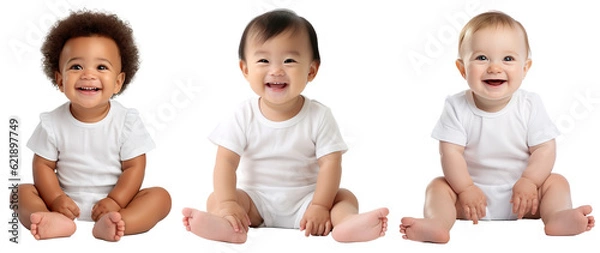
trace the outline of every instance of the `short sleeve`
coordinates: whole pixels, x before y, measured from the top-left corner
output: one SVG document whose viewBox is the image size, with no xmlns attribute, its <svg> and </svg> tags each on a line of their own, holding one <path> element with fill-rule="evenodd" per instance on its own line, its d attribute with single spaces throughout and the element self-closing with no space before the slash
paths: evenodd
<svg viewBox="0 0 600 253">
<path fill-rule="evenodd" d="M 538 145 L 551 140 L 555 138 L 560 135 L 559 130 L 551 120 L 546 111 L 540 96 L 534 93 L 530 93 L 528 98 L 531 108 L 530 116 L 528 122 L 527 145 L 531 147 Z"/>
<path fill-rule="evenodd" d="M 340 151 L 344 153 L 348 150 L 348 146 L 344 141 L 336 121 L 330 109 L 326 108 L 324 111 L 323 116 L 316 133 L 316 151 L 315 149 L 317 159 L 328 154 L 335 152 Z"/>
<path fill-rule="evenodd" d="M 247 140 L 245 134 L 246 128 L 249 123 L 249 117 L 252 117 L 251 109 L 250 105 L 244 106 L 243 105 L 231 116 L 227 117 L 217 125 L 215 129 L 211 132 L 208 138 L 212 143 L 227 149 L 241 156 L 243 154 L 247 144 Z"/>
<path fill-rule="evenodd" d="M 125 120 L 121 136 L 121 140 L 120 157 L 121 161 L 125 161 L 146 153 L 153 149 L 155 145 L 150 135 L 145 127 L 137 110 L 133 109 L 128 109 Z"/>
<path fill-rule="evenodd" d="M 40 121 L 29 140 L 28 139 L 27 147 L 32 150 L 36 154 L 44 158 L 51 161 L 58 161 L 58 150 L 57 146 L 56 139 L 52 125 L 52 121 L 50 116 L 47 112 L 40 115 Z"/>
<path fill-rule="evenodd" d="M 460 110 L 455 103 L 451 103 L 451 98 L 447 98 L 444 107 L 442 114 L 439 119 L 432 132 L 432 138 L 442 141 L 451 143 L 462 146 L 466 146 L 467 142 L 467 137 L 466 132 L 459 118 L 458 114 Z"/>
</svg>

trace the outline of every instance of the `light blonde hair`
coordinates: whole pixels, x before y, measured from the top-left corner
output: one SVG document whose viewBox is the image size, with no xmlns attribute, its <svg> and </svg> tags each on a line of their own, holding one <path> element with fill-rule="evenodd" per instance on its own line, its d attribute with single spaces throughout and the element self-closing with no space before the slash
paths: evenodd
<svg viewBox="0 0 600 253">
<path fill-rule="evenodd" d="M 471 36 L 476 32 L 482 29 L 490 27 L 499 27 L 504 26 L 512 28 L 520 28 L 523 33 L 526 47 L 526 54 L 529 59 L 531 51 L 526 30 L 522 24 L 514 19 L 510 16 L 502 12 L 498 11 L 488 11 L 490 12 L 485 12 L 478 15 L 473 18 L 464 26 L 459 35 L 458 51 L 460 56 L 462 46 L 463 42 Z"/>
</svg>

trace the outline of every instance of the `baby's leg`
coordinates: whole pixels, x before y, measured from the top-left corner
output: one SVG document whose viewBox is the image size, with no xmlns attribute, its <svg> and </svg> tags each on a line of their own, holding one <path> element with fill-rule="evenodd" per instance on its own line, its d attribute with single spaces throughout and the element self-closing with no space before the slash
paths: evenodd
<svg viewBox="0 0 600 253">
<path fill-rule="evenodd" d="M 219 215 L 220 210 L 216 199 L 212 193 L 208 198 L 207 205 L 208 213 L 191 208 L 184 208 L 182 212 L 184 216 L 183 223 L 187 230 L 200 237 L 210 240 L 237 243 L 244 243 L 247 238 L 247 232 L 243 229 L 240 231 L 235 231 L 234 228 L 226 218 Z M 237 190 L 237 203 L 245 210 L 249 217 L 252 225 L 256 226 L 262 224 L 262 219 L 258 212 L 256 207 L 248 194 L 241 190 Z"/>
<path fill-rule="evenodd" d="M 592 211 L 592 206 L 586 205 L 573 209 L 571 201 L 569 182 L 563 176 L 556 174 L 551 174 L 541 188 L 540 215 L 545 225 L 545 234 L 550 235 L 562 236 L 569 235 L 576 235 L 591 230 L 595 223 L 594 217 L 589 215 Z"/>
<path fill-rule="evenodd" d="M 37 240 L 71 236 L 76 231 L 76 225 L 73 220 L 59 213 L 50 211 L 41 198 L 35 186 L 30 184 L 24 184 L 19 186 L 18 190 L 19 204 L 17 211 L 21 222 L 31 233 Z"/>
<path fill-rule="evenodd" d="M 426 242 L 446 243 L 450 240 L 449 233 L 456 219 L 457 215 L 456 204 L 457 196 L 444 178 L 440 177 L 433 180 L 427 188 L 423 219 L 408 217 L 401 218 L 400 233 L 402 233 L 404 239 Z"/>
<path fill-rule="evenodd" d="M 92 232 L 96 238 L 108 241 L 119 241 L 124 234 L 125 228 L 125 223 L 122 218 L 121 213 L 113 211 L 105 214 L 95 223 Z"/>
<path fill-rule="evenodd" d="M 355 196 L 349 191 L 344 189 L 340 189 L 337 194 L 331 212 L 331 218 L 333 226 L 332 236 L 336 241 L 343 242 L 361 242 L 373 240 L 385 235 L 388 221 L 387 216 L 390 211 L 386 208 L 381 208 L 364 213 L 358 213 L 358 202 Z"/>
<path fill-rule="evenodd" d="M 160 187 L 153 187 L 140 190 L 126 207 L 120 210 L 119 212 L 125 225 L 124 230 L 124 235 L 131 235 L 146 232 L 155 226 L 160 221 L 166 217 L 170 211 L 171 207 L 171 198 L 168 192 L 164 189 Z"/>
</svg>

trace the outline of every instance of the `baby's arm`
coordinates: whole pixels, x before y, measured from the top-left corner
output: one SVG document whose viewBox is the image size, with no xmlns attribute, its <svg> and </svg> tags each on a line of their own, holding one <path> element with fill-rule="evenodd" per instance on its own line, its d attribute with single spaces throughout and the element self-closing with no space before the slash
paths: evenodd
<svg viewBox="0 0 600 253">
<path fill-rule="evenodd" d="M 214 171 L 213 181 L 214 189 L 214 194 L 218 207 L 218 215 L 228 220 L 236 232 L 244 233 L 248 231 L 248 228 L 251 224 L 247 211 L 242 208 L 238 203 L 237 190 L 236 184 L 237 180 L 236 171 L 240 161 L 240 156 L 236 153 L 219 145 L 217 152 L 217 156 Z"/>
<path fill-rule="evenodd" d="M 463 155 L 464 151 L 464 147 L 459 145 L 440 141 L 440 153 L 443 172 L 446 180 L 458 196 L 458 201 L 464 212 L 465 217 L 472 220 L 477 225 L 479 218 L 485 217 L 486 198 L 482 191 L 474 183 L 469 175 L 466 162 Z"/>
<path fill-rule="evenodd" d="M 333 227 L 330 220 L 330 211 L 332 207 L 334 199 L 339 189 L 341 178 L 341 164 L 342 152 L 335 152 L 319 158 L 318 162 L 320 170 L 318 175 L 316 189 L 313 198 L 300 223 L 300 229 L 305 231 L 305 235 L 320 235 L 327 236 Z"/>
<path fill-rule="evenodd" d="M 60 187 L 55 171 L 56 166 L 56 162 L 45 159 L 35 154 L 33 160 L 33 173 L 34 183 L 41 197 L 50 211 L 58 212 L 71 219 L 74 219 L 79 216 L 79 208 L 72 199 L 68 197 Z"/>
<path fill-rule="evenodd" d="M 529 148 L 530 155 L 528 164 L 521 177 L 515 184 L 513 188 L 513 194 L 511 201 L 513 204 L 513 212 L 517 214 L 518 218 L 522 218 L 526 213 L 530 211 L 532 215 L 536 213 L 539 205 L 538 190 L 550 175 L 555 162 L 556 148 L 555 139 L 549 141 Z"/>
<path fill-rule="evenodd" d="M 145 154 L 136 157 L 122 162 L 122 172 L 115 186 L 108 195 L 107 197 L 99 201 L 92 209 L 92 218 L 95 222 L 103 215 L 111 211 L 118 211 L 128 205 L 135 195 L 139 192 L 144 178 L 146 162 Z"/>
</svg>

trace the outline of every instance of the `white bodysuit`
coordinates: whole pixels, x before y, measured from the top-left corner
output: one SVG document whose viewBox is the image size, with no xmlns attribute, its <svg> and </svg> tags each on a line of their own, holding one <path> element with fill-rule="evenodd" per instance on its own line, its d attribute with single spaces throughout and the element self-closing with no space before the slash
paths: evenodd
<svg viewBox="0 0 600 253">
<path fill-rule="evenodd" d="M 512 213 L 512 208 L 510 201 L 512 194 L 512 187 L 521 176 L 528 163 L 529 155 L 529 147 L 535 146 L 551 140 L 558 136 L 559 132 L 547 114 L 540 98 L 537 94 L 518 89 L 513 95 L 509 103 L 500 111 L 491 113 L 480 110 L 475 105 L 471 91 L 468 90 L 447 98 L 444 110 L 431 136 L 437 140 L 465 146 L 464 155 L 470 175 L 475 184 L 484 192 L 487 198 L 487 205 L 486 216 L 482 219 L 516 219 L 516 215 Z"/>
<path fill-rule="evenodd" d="M 234 115 L 223 122 L 212 132 L 209 138 L 212 142 L 236 153 L 241 156 L 238 172 L 238 184 L 252 199 L 264 221 L 263 227 L 298 228 L 301 219 L 312 198 L 316 185 L 319 169 L 317 161 L 322 156 L 338 151 L 345 152 L 347 148 L 330 110 L 319 102 L 306 98 L 301 111 L 291 119 L 281 122 L 270 121 L 261 114 L 259 107 L 259 98 L 248 99 L 237 111 Z"/>
<path fill-rule="evenodd" d="M 40 122 L 26 145 L 37 155 L 51 161 L 56 161 L 56 173 L 61 187 L 68 196 L 73 199 L 80 209 L 80 220 L 91 221 L 91 209 L 96 202 L 106 197 L 115 185 L 122 171 L 121 162 L 134 158 L 147 152 L 154 148 L 154 143 L 145 128 L 138 113 L 135 109 L 128 109 L 115 101 L 110 101 L 111 107 L 105 118 L 95 123 L 83 123 L 74 118 L 70 111 L 70 103 L 68 102 L 50 112 L 42 113 L 40 117 Z"/>
</svg>

